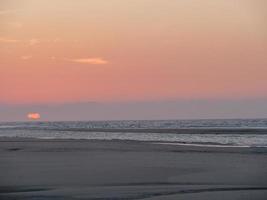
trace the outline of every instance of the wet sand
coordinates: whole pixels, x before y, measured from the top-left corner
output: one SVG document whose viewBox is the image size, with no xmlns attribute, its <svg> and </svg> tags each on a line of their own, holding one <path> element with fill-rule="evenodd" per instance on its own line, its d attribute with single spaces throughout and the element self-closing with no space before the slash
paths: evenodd
<svg viewBox="0 0 267 200">
<path fill-rule="evenodd" d="M 162 144 L 147 142 L 119 141 L 61 140 L 47 140 L 12 138 L 0 138 L 0 200 L 42 200 L 46 199 L 65 200 L 89 200 L 94 199 L 99 200 L 110 199 L 115 200 L 138 199 L 159 200 L 163 199 L 200 200 L 210 199 L 215 200 L 225 199 L 230 200 L 267 200 L 267 151 L 263 148 L 238 148 L 185 146 Z"/>
</svg>

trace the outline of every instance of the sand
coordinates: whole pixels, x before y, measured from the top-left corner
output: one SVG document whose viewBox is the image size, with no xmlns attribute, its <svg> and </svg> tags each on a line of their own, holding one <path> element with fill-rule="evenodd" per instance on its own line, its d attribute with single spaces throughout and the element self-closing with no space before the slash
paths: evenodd
<svg viewBox="0 0 267 200">
<path fill-rule="evenodd" d="M 0 200 L 42 200 L 46 199 L 65 200 L 89 200 L 93 199 L 100 200 L 108 199 L 121 200 L 145 199 L 150 200 L 172 199 L 191 200 L 219 200 L 223 199 L 232 200 L 267 200 L 267 151 L 263 148 L 222 148 L 172 145 L 147 142 L 119 141 L 61 140 L 47 140 L 12 138 L 0 138 Z"/>
</svg>

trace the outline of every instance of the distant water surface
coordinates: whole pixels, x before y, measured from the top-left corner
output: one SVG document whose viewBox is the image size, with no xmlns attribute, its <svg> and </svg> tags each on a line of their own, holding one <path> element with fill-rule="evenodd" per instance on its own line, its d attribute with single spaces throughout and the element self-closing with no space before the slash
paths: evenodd
<svg viewBox="0 0 267 200">
<path fill-rule="evenodd" d="M 45 139 L 83 139 L 112 140 L 127 140 L 142 141 L 165 142 L 174 142 L 179 144 L 194 145 L 208 145 L 221 146 L 260 147 L 267 147 L 267 119 L 229 119 L 225 120 L 219 119 L 221 120 L 166 120 L 136 121 L 132 120 L 126 121 L 116 121 L 64 122 L 18 122 L 0 123 L 0 136 L 9 137 L 25 137 Z"/>
</svg>

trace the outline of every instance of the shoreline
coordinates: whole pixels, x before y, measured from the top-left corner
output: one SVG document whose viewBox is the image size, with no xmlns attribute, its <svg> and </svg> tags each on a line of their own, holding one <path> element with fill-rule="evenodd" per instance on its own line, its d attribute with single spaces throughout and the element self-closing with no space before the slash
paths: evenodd
<svg viewBox="0 0 267 200">
<path fill-rule="evenodd" d="M 166 148 L 170 148 L 174 147 L 174 148 L 179 150 L 180 149 L 204 149 L 207 151 L 211 150 L 218 149 L 218 151 L 226 151 L 227 148 L 232 149 L 235 151 L 241 150 L 239 151 L 244 152 L 253 152 L 257 153 L 258 151 L 256 150 L 260 150 L 261 153 L 267 152 L 267 146 L 246 146 L 230 145 L 226 144 L 218 145 L 218 143 L 209 143 L 211 142 L 203 143 L 196 143 L 198 142 L 192 143 L 180 142 L 156 141 L 158 140 L 154 141 L 153 140 L 149 141 L 138 140 L 116 139 L 100 139 L 68 138 L 50 138 L 18 137 L 14 137 L 0 136 L 0 144 L 3 143 L 7 142 L 16 143 L 23 143 L 27 142 L 34 143 L 40 142 L 41 143 L 69 143 L 90 144 L 97 143 L 102 144 L 100 143 L 106 144 L 104 143 L 117 144 L 123 144 L 127 145 L 134 144 L 147 145 L 151 147 L 154 146 L 154 147 L 158 146 L 165 146 Z M 256 151 L 251 151 L 251 150 L 255 150 Z"/>
<path fill-rule="evenodd" d="M 148 141 L 137 140 L 117 139 L 99 139 L 69 138 L 50 138 L 18 137 L 14 137 L 0 136 L 0 143 L 5 142 L 13 142 L 17 143 L 30 142 L 38 142 L 42 143 L 43 142 L 52 143 L 56 142 L 61 143 L 68 142 L 89 143 L 87 144 L 94 143 L 111 143 L 132 144 L 136 144 L 151 145 L 149 146 L 155 145 L 159 146 L 162 145 L 168 147 L 176 146 L 174 147 L 177 149 L 204 149 L 207 151 L 217 149 L 219 152 L 220 150 L 226 152 L 227 150 L 225 149 L 232 149 L 235 151 L 228 151 L 231 152 L 237 152 L 239 151 L 244 152 L 267 153 L 267 146 L 261 146 L 233 145 L 213 143 L 209 142 L 205 143 L 196 143 L 198 142 L 192 143 L 181 142 L 157 141 L 152 141 L 154 140 Z"/>
</svg>

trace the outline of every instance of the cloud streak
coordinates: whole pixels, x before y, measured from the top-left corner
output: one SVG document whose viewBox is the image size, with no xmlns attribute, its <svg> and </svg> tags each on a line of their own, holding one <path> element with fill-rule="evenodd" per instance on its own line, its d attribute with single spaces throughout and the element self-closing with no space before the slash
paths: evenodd
<svg viewBox="0 0 267 200">
<path fill-rule="evenodd" d="M 15 43 L 19 42 L 19 40 L 7 38 L 0 37 L 0 43 Z"/>
<path fill-rule="evenodd" d="M 42 42 L 38 39 L 35 39 L 35 38 L 27 40 L 23 40 L 13 39 L 5 37 L 0 37 L 0 43 L 22 43 L 26 45 L 33 46 L 40 44 Z"/>
<path fill-rule="evenodd" d="M 0 15 L 4 15 L 13 14 L 17 12 L 19 10 L 14 10 L 11 9 L 7 10 L 0 10 Z"/>
<path fill-rule="evenodd" d="M 108 61 L 102 58 L 95 57 L 97 58 L 83 58 L 71 59 L 67 59 L 67 60 L 72 62 L 84 64 L 97 65 L 103 65 L 108 64 Z"/>
</svg>

